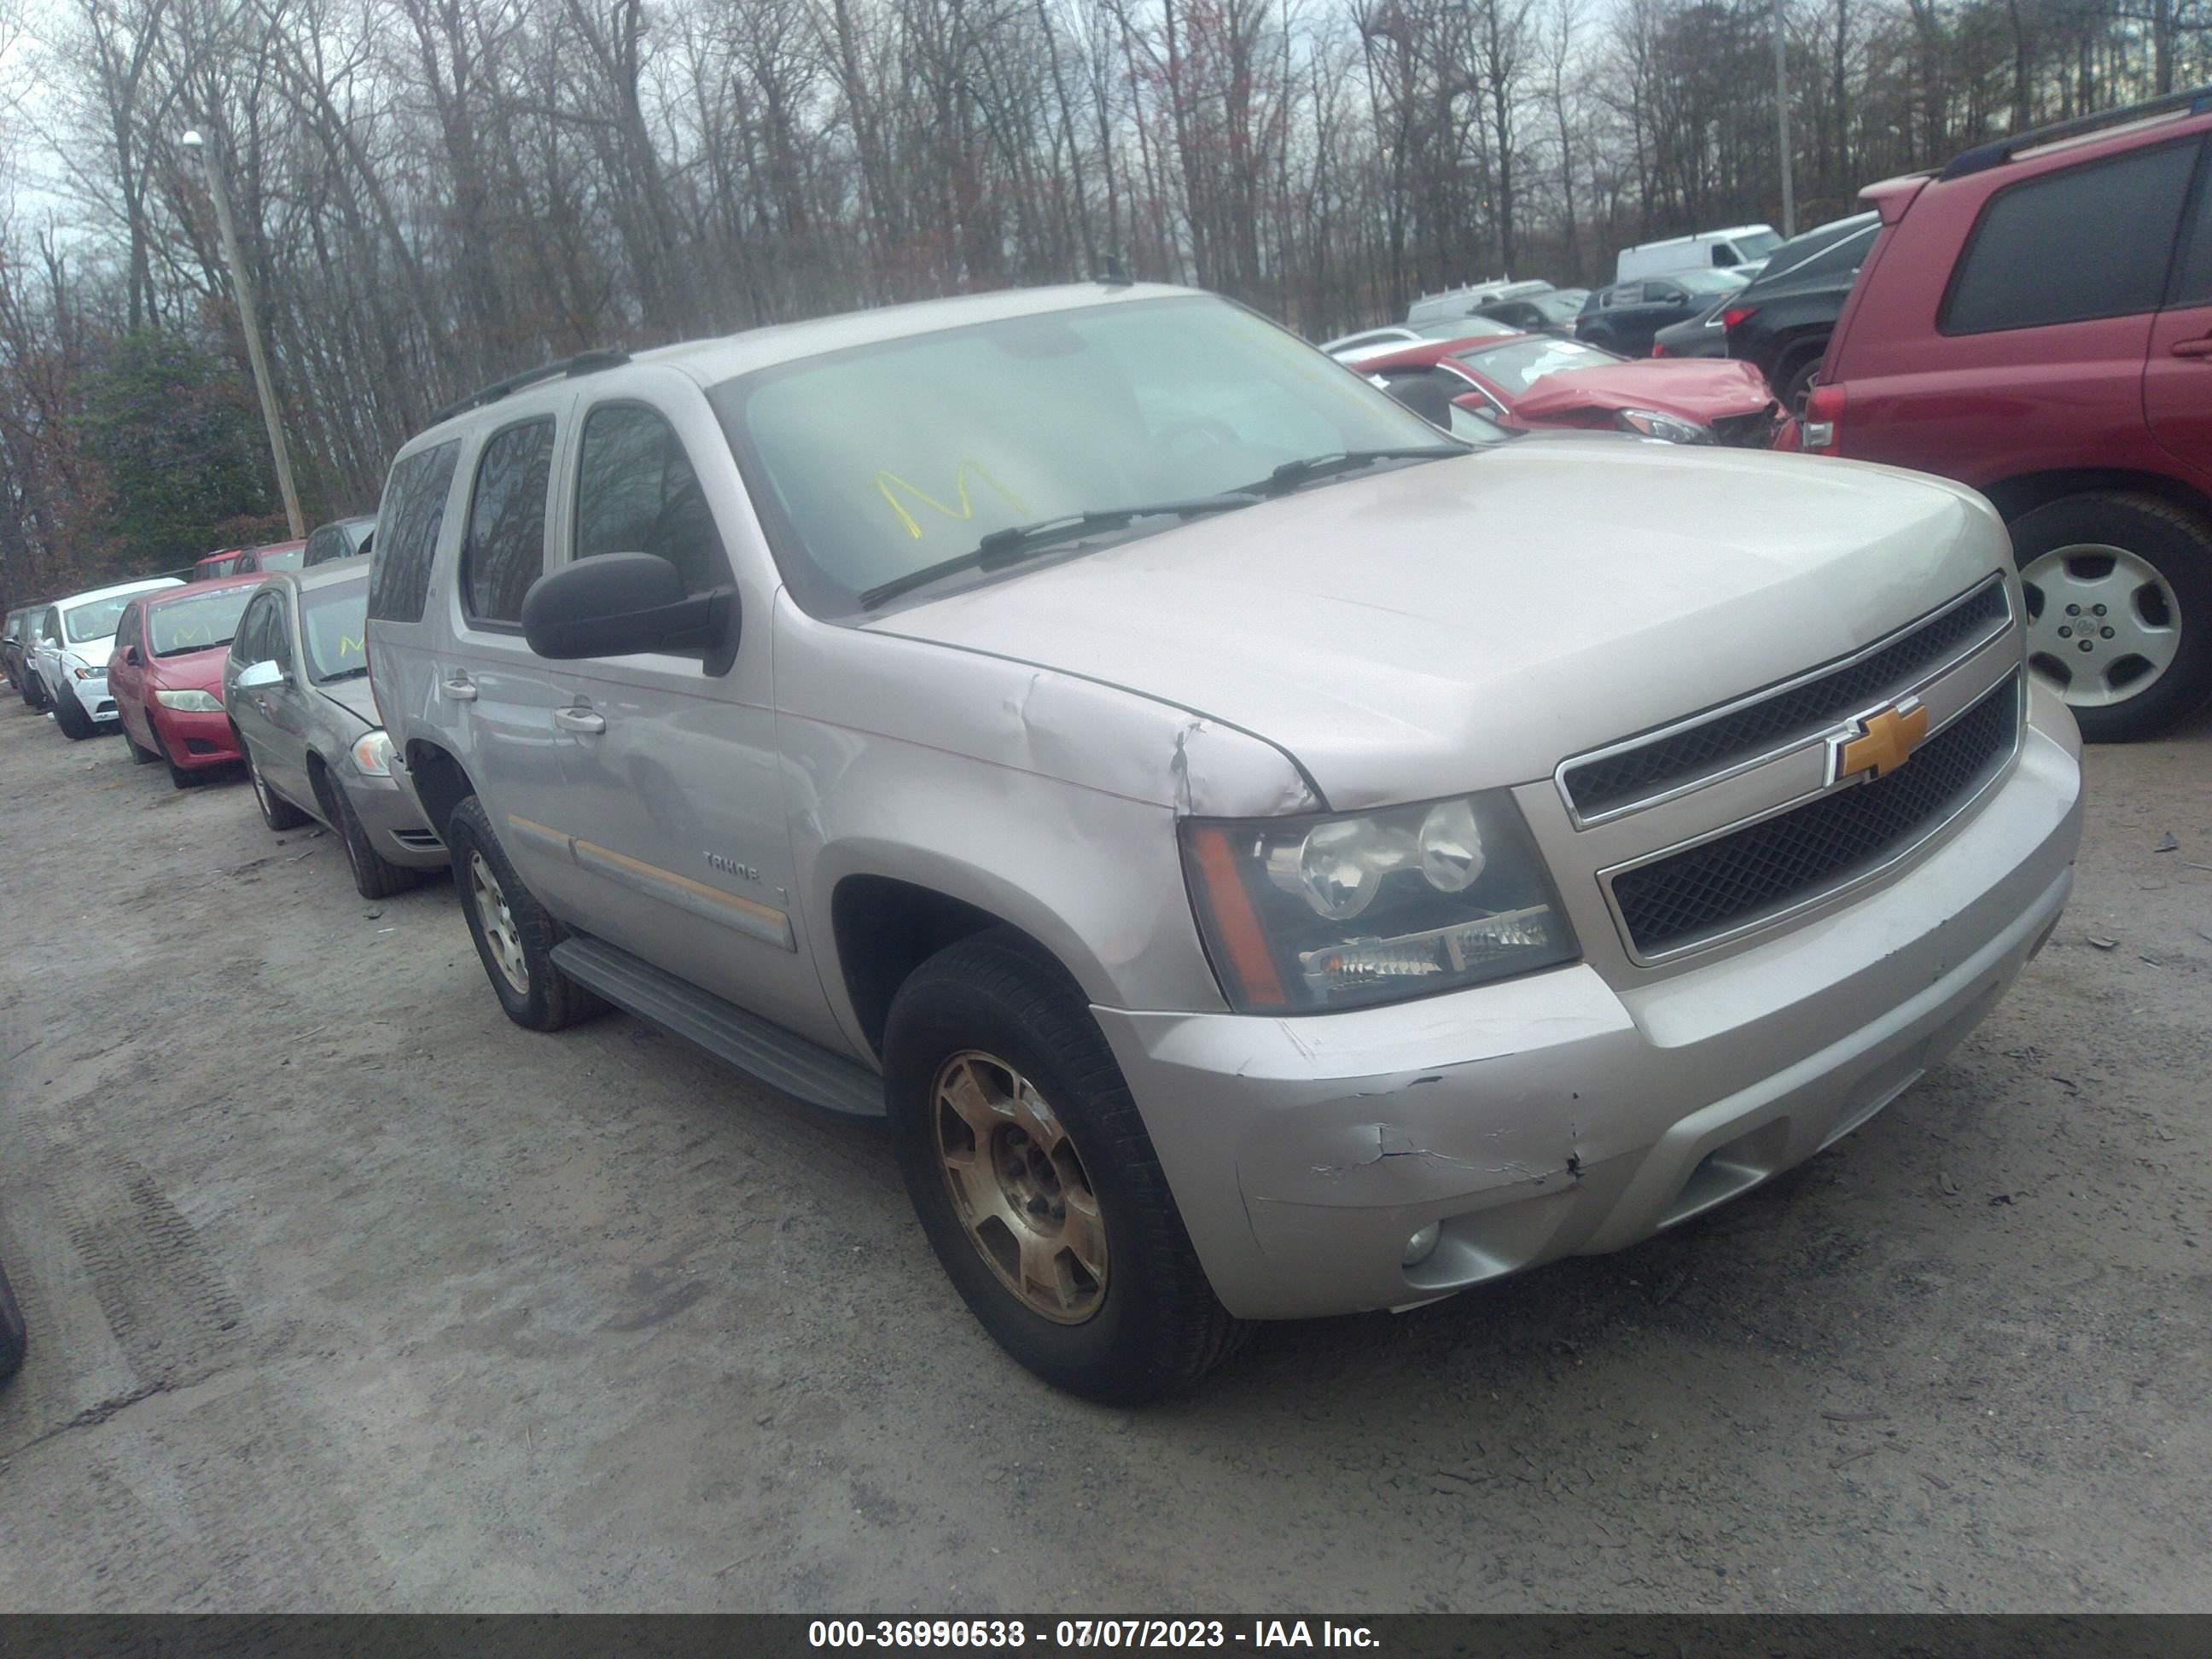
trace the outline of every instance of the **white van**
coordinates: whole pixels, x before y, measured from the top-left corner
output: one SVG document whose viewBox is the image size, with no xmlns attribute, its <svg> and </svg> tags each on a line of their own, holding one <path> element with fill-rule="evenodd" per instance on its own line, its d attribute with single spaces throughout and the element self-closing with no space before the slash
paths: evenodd
<svg viewBox="0 0 2212 1659">
<path fill-rule="evenodd" d="M 1417 329 L 1426 324 L 1467 317 L 1482 307 L 1504 300 L 1553 291 L 1553 283 L 1540 280 L 1513 281 L 1509 277 L 1502 277 L 1419 297 L 1409 306 L 1406 325 Z"/>
<path fill-rule="evenodd" d="M 1753 224 L 1644 244 L 1622 250 L 1617 258 L 1615 283 L 1659 277 L 1693 269 L 1734 268 L 1761 263 L 1784 240 L 1767 224 Z"/>
</svg>

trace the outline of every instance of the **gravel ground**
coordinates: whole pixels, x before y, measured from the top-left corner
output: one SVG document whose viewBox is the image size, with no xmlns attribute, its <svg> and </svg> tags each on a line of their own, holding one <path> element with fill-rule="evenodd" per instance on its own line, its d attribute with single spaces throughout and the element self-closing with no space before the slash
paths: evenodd
<svg viewBox="0 0 2212 1659">
<path fill-rule="evenodd" d="M 2094 804 L 2075 902 L 2050 948 L 1954 1060 L 1826 1156 L 1710 1217 L 1620 1255 L 1567 1262 L 1415 1314 L 1271 1328 L 1198 1398 L 1134 1414 L 1057 1396 L 1003 1359 L 960 1307 L 926 1249 L 880 1134 L 766 1096 L 683 1046 L 619 1015 L 549 1038 L 501 1017 L 446 884 L 364 905 L 327 834 L 270 835 L 234 779 L 179 792 L 113 738 L 72 744 L 10 697 L 1 708 L 0 1250 L 33 1328 L 29 1365 L 0 1398 L 0 1609 L 722 1609 L 1132 1612 L 1466 1609 L 2208 1609 L 2211 1367 L 2212 721 L 2165 743 L 2090 754 Z"/>
</svg>

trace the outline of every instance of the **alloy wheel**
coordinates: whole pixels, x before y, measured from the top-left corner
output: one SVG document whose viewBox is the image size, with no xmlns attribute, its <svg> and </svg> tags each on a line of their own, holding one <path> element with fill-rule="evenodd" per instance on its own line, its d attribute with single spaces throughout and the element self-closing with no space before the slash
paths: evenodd
<svg viewBox="0 0 2212 1659">
<path fill-rule="evenodd" d="M 516 994 L 526 996 L 529 994 L 529 972 L 519 931 L 497 878 L 481 852 L 471 852 L 470 864 L 471 892 L 486 943 L 501 975 Z"/>
<path fill-rule="evenodd" d="M 1098 1200 L 1074 1142 L 1035 1084 L 1005 1060 L 972 1049 L 955 1054 L 940 1066 L 933 1088 L 933 1115 L 939 1166 L 957 1217 L 980 1255 L 1000 1279 L 1030 1310 L 1057 1324 L 1076 1325 L 1092 1318 L 1103 1304 L 1109 1277 L 1108 1240 Z"/>
<path fill-rule="evenodd" d="M 2077 708 L 2106 707 L 2139 696 L 2160 678 L 2172 664 L 2181 643 L 2181 612 L 2171 588 L 2153 564 L 2124 548 L 2103 544 L 2076 544 L 2052 550 L 2034 559 L 2021 572 L 2029 613 L 2027 641 L 2031 663 L 2061 684 L 2065 702 Z"/>
</svg>

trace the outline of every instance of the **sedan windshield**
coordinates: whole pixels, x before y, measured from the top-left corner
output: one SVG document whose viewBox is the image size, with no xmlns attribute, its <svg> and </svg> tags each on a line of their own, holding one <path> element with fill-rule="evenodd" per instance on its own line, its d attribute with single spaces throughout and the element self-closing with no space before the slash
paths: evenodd
<svg viewBox="0 0 2212 1659">
<path fill-rule="evenodd" d="M 62 616 L 64 640 L 70 643 L 81 643 L 106 639 L 116 633 L 122 614 L 137 596 L 134 592 L 94 601 L 64 611 Z"/>
<path fill-rule="evenodd" d="M 301 631 L 310 677 L 319 684 L 356 677 L 368 672 L 364 644 L 368 583 L 365 572 L 358 580 L 309 592 L 301 596 Z"/>
<path fill-rule="evenodd" d="M 162 657 L 227 646 L 234 637 L 240 615 L 256 591 L 252 586 L 240 586 L 168 599 L 148 609 L 148 630 L 153 655 Z"/>
<path fill-rule="evenodd" d="M 890 339 L 780 365 L 722 384 L 709 395 L 769 523 L 785 580 L 802 605 L 821 615 L 851 614 L 870 592 L 904 590 L 902 579 L 977 552 L 991 533 L 1066 517 L 1093 524 L 1143 504 L 1193 502 L 1250 491 L 1286 465 L 1322 457 L 1394 453 L 1311 474 L 1304 487 L 1322 488 L 1365 466 L 1419 464 L 1395 451 L 1437 452 L 1441 434 L 1364 380 L 1262 319 L 1221 301 L 1196 297 L 1113 302 Z M 1161 532 L 1188 520 L 1183 514 L 1153 513 L 1079 536 L 1087 544 Z"/>
<path fill-rule="evenodd" d="M 1533 337 L 1457 353 L 1455 359 L 1510 392 L 1523 392 L 1543 376 L 1563 370 L 1589 368 L 1623 361 L 1611 353 L 1578 341 L 1539 337 Z"/>
</svg>

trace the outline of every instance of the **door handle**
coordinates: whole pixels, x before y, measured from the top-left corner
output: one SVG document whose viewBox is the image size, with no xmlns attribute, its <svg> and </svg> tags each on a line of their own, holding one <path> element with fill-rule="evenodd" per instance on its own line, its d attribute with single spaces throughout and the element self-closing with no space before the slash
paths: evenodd
<svg viewBox="0 0 2212 1659">
<path fill-rule="evenodd" d="M 457 702 L 473 702 L 478 697 L 477 690 L 465 675 L 458 675 L 440 683 L 439 692 L 441 696 Z"/>
<path fill-rule="evenodd" d="M 2212 336 L 2176 341 L 2170 348 L 2171 355 L 2179 357 L 2190 357 L 2197 358 L 2212 357 Z"/>
<path fill-rule="evenodd" d="M 562 728 L 576 732 L 594 734 L 603 732 L 606 724 L 604 716 L 587 708 L 571 707 L 557 708 L 554 714 L 554 723 Z"/>
</svg>

